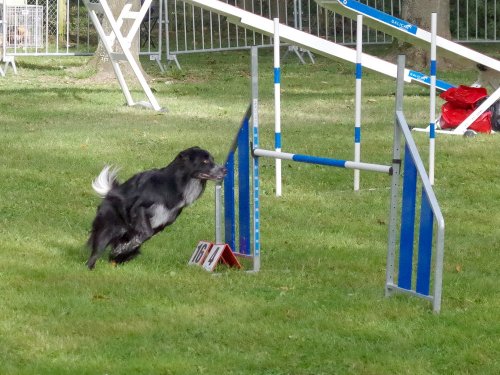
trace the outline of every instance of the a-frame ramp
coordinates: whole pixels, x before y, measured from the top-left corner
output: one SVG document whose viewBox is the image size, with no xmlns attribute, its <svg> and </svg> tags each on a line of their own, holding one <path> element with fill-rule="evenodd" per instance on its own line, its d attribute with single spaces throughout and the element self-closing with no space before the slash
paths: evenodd
<svg viewBox="0 0 500 375">
<path fill-rule="evenodd" d="M 313 35 L 282 24 L 280 24 L 280 40 L 290 44 L 298 46 L 310 51 L 327 57 L 350 62 L 356 65 L 356 51 L 352 49 L 318 37 Z M 226 17 L 228 22 L 232 23 L 257 32 L 267 35 L 274 35 L 274 25 L 273 20 L 257 15 L 217 0 L 185 0 L 183 1 Z M 371 70 L 391 77 L 396 79 L 397 73 L 397 66 L 394 64 L 365 53 L 362 53 L 362 66 Z M 430 76 L 413 70 L 405 69 L 404 76 L 405 81 L 426 85 L 430 85 Z M 446 82 L 438 80 L 436 84 L 438 90 L 444 91 L 454 86 Z"/>
<path fill-rule="evenodd" d="M 133 0 L 125 0 L 120 15 L 115 19 L 107 0 L 97 0 L 93 2 L 89 0 L 83 0 L 88 10 L 91 19 L 98 33 L 104 47 L 110 59 L 115 73 L 127 103 L 130 106 L 141 106 L 159 111 L 162 110 L 155 97 L 144 76 L 138 63 L 134 58 L 130 50 L 132 42 L 153 0 L 144 0 L 139 11 L 132 11 Z M 136 78 L 146 95 L 148 101 L 134 101 L 120 66 L 121 62 L 125 64 L 129 64 Z M 105 17 L 111 26 L 112 30 L 108 35 L 101 24 L 100 16 Z M 132 20 L 133 22 L 126 36 L 123 35 L 121 30 L 125 20 Z"/>
<path fill-rule="evenodd" d="M 315 0 L 320 6 L 350 18 L 356 19 L 357 15 L 363 15 L 363 23 L 377 30 L 381 31 L 412 44 L 425 48 L 429 48 L 431 41 L 431 33 L 408 22 L 393 16 L 354 0 Z M 437 35 L 436 40 L 437 53 L 441 55 L 448 56 L 452 58 L 466 60 L 481 64 L 494 71 L 500 73 L 500 61 Z M 445 132 L 451 134 L 462 135 L 472 123 L 497 101 L 500 99 L 500 87 L 496 87 L 494 92 L 461 124 L 453 130 Z"/>
</svg>

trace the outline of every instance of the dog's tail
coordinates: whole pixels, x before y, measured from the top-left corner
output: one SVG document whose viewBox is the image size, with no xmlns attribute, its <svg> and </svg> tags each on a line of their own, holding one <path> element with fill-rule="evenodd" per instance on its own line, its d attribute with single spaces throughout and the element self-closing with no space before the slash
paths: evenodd
<svg viewBox="0 0 500 375">
<path fill-rule="evenodd" d="M 102 198 L 106 196 L 111 189 L 119 185 L 117 178 L 118 168 L 114 168 L 107 165 L 103 169 L 95 180 L 93 180 L 92 185 L 93 190 Z"/>
</svg>

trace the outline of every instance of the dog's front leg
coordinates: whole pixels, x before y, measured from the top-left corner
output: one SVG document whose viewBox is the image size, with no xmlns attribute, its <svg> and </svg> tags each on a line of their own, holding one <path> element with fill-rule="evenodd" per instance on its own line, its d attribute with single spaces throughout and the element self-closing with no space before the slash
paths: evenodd
<svg viewBox="0 0 500 375">
<path fill-rule="evenodd" d="M 136 235 L 138 236 L 135 236 L 130 240 L 126 242 L 122 243 L 119 244 L 112 249 L 111 254 L 114 257 L 116 257 L 130 252 L 134 250 L 139 247 L 145 241 L 141 241 L 140 235 Z"/>
</svg>

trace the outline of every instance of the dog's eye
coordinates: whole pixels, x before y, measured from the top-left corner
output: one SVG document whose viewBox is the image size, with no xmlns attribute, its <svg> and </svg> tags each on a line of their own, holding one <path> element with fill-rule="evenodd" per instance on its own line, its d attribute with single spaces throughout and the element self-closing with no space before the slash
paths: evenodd
<svg viewBox="0 0 500 375">
<path fill-rule="evenodd" d="M 203 162 L 205 164 L 209 164 L 210 161 L 208 159 L 204 159 Z"/>
</svg>

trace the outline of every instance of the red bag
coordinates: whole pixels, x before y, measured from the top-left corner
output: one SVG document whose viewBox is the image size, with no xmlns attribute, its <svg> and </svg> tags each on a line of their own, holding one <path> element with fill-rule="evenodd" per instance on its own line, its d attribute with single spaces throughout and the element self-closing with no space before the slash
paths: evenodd
<svg viewBox="0 0 500 375">
<path fill-rule="evenodd" d="M 459 125 L 476 109 L 480 102 L 487 97 L 487 92 L 485 88 L 478 88 L 460 85 L 462 86 L 451 88 L 440 94 L 441 98 L 447 101 L 442 107 L 441 114 L 440 125 L 442 129 L 451 129 L 455 128 Z M 492 130 L 491 111 L 485 111 L 468 129 L 483 133 L 491 133 Z"/>
<path fill-rule="evenodd" d="M 453 129 L 460 125 L 472 112 L 473 114 L 474 109 L 468 109 L 457 107 L 453 103 L 449 102 L 443 105 L 441 110 L 441 114 L 440 125 L 442 129 Z M 491 111 L 486 111 L 477 119 L 471 125 L 468 129 L 473 130 L 477 132 L 484 133 L 491 133 L 492 129 L 491 120 Z"/>
<path fill-rule="evenodd" d="M 456 107 L 463 108 L 468 108 L 472 109 L 476 108 L 476 104 L 478 101 L 487 97 L 487 89 L 480 87 L 472 87 L 461 85 L 458 87 L 453 87 L 442 93 L 440 95 L 441 98 L 450 103 L 453 103 Z"/>
</svg>

